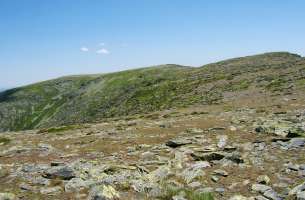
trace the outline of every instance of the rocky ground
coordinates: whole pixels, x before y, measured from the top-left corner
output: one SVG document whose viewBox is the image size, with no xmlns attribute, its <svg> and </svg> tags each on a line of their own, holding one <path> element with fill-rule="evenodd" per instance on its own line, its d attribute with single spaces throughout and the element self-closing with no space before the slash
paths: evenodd
<svg viewBox="0 0 305 200">
<path fill-rule="evenodd" d="M 121 118 L 114 118 L 98 123 L 63 128 L 4 133 L 0 133 L 0 199 L 79 199 L 126 200 L 131 199 L 140 200 L 144 199 L 179 200 L 219 199 L 244 200 L 249 199 L 258 200 L 305 199 L 305 140 L 304 136 L 305 124 L 304 95 L 300 94 L 283 95 L 266 98 L 262 95 L 255 98 L 248 94 L 239 94 L 238 101 L 225 102 L 220 105 L 200 106 Z"/>
</svg>

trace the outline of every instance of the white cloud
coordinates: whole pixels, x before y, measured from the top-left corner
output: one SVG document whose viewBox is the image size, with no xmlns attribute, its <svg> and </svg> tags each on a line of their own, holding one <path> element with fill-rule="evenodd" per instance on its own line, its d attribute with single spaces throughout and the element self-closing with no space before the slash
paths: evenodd
<svg viewBox="0 0 305 200">
<path fill-rule="evenodd" d="M 86 47 L 81 47 L 80 50 L 84 52 L 88 52 L 90 50 Z"/>
<path fill-rule="evenodd" d="M 107 49 L 103 48 L 98 50 L 95 52 L 98 54 L 109 54 L 110 53 Z"/>
<path fill-rule="evenodd" d="M 99 43 L 99 46 L 105 46 L 105 43 Z"/>
</svg>

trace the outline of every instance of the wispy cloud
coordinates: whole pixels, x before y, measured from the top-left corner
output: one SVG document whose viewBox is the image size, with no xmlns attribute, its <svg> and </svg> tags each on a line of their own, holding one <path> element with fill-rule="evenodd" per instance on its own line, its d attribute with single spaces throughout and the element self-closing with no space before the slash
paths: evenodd
<svg viewBox="0 0 305 200">
<path fill-rule="evenodd" d="M 95 52 L 98 54 L 109 54 L 110 53 L 107 49 L 103 48 L 98 50 Z"/>
<path fill-rule="evenodd" d="M 82 47 L 79 49 L 83 52 L 88 52 L 90 50 L 86 47 Z"/>
<path fill-rule="evenodd" d="M 106 44 L 102 42 L 98 44 L 100 45 L 98 46 L 105 46 Z"/>
</svg>

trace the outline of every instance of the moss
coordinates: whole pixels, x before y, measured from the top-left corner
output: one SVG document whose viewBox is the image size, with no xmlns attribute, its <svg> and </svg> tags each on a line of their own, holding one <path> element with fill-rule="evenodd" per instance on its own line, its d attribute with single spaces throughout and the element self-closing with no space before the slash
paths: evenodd
<svg viewBox="0 0 305 200">
<path fill-rule="evenodd" d="M 12 141 L 8 138 L 2 137 L 0 137 L 0 144 L 6 145 L 10 143 Z"/>
</svg>

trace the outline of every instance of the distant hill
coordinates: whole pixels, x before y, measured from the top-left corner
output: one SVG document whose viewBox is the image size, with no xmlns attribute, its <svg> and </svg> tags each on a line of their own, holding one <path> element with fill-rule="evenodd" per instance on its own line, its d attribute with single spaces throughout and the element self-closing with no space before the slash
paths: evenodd
<svg viewBox="0 0 305 200">
<path fill-rule="evenodd" d="M 305 81 L 305 59 L 298 55 L 285 52 L 274 52 L 222 61 L 197 68 L 170 64 L 106 74 L 69 76 L 8 90 L 0 93 L 0 130 L 19 130 L 50 127 L 55 126 L 97 121 L 105 118 L 147 113 L 160 110 L 183 107 L 199 104 L 218 104 L 226 100 L 226 94 L 253 90 L 266 93 L 268 95 L 274 95 L 278 93 L 285 93 L 304 89 Z"/>
</svg>

